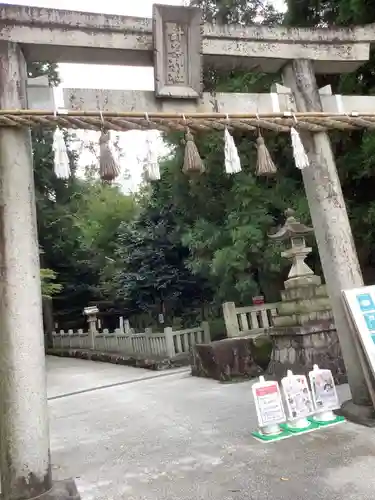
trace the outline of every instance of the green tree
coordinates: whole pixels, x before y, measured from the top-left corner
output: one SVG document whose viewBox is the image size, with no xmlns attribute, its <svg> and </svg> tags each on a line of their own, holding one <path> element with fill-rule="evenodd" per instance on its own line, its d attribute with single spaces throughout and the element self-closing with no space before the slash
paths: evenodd
<svg viewBox="0 0 375 500">
<path fill-rule="evenodd" d="M 126 238 L 120 241 L 120 247 L 129 247 L 123 256 L 124 268 L 122 279 L 125 295 L 135 297 L 138 292 L 138 300 L 147 305 L 159 295 L 155 288 L 160 279 L 172 293 L 173 288 L 166 278 L 174 275 L 165 265 L 165 256 L 172 248 L 179 254 L 181 269 L 190 271 L 204 293 L 200 293 L 201 300 L 210 302 L 213 298 L 217 303 L 227 300 L 249 303 L 252 295 L 262 292 L 271 300 L 275 298 L 273 292 L 281 287 L 284 266 L 279 257 L 280 250 L 268 241 L 267 234 L 271 227 L 283 220 L 283 211 L 291 205 L 304 217 L 309 216 L 300 176 L 295 168 L 286 138 L 267 134 L 266 141 L 278 162 L 280 172 L 274 180 L 257 179 L 254 174 L 256 161 L 255 135 L 239 132 L 234 135 L 242 159 L 243 173 L 229 177 L 224 171 L 223 132 L 196 134 L 195 139 L 206 169 L 204 175 L 191 180 L 181 172 L 184 148 L 180 134 L 170 134 L 166 138 L 173 151 L 172 157 L 161 163 L 162 180 L 152 185 L 150 198 L 139 219 L 126 232 Z M 259 23 L 275 23 L 280 17 L 272 7 L 265 6 L 263 2 L 234 0 L 197 0 L 192 3 L 202 8 L 206 20 L 221 24 L 228 23 L 253 24 L 254 20 Z M 268 92 L 276 76 L 257 73 L 249 73 L 239 70 L 223 73 L 212 68 L 205 68 L 203 78 L 205 91 Z M 192 293 L 182 280 L 183 289 L 177 295 L 181 298 Z M 156 235 L 159 230 L 163 236 L 161 241 Z"/>
<path fill-rule="evenodd" d="M 114 297 L 112 274 L 115 270 L 114 264 L 117 248 L 116 241 L 119 229 L 123 224 L 127 226 L 134 218 L 138 210 L 134 197 L 129 195 L 124 195 L 117 186 L 104 185 L 97 181 L 81 181 L 81 193 L 72 204 L 72 208 L 74 215 L 74 225 L 79 231 L 78 242 L 81 250 L 86 256 L 87 263 L 99 278 L 96 296 Z"/>
<path fill-rule="evenodd" d="M 76 170 L 77 158 L 72 147 L 70 153 L 73 176 L 67 182 L 56 179 L 53 173 L 52 134 L 46 131 L 33 133 L 40 243 L 45 250 L 43 267 L 57 273 L 57 282 L 63 287 L 54 299 L 55 308 L 67 317 L 77 317 L 88 302 L 107 298 L 125 304 L 134 311 L 148 311 L 154 315 L 163 312 L 170 316 L 212 301 L 219 303 L 227 299 L 249 304 L 252 295 L 262 292 L 271 301 L 279 298 L 274 294 L 281 288 L 287 265 L 280 258 L 280 249 L 268 240 L 267 233 L 284 220 L 283 211 L 292 206 L 303 221 L 309 223 L 309 213 L 300 173 L 294 166 L 288 136 L 265 133 L 265 141 L 279 169 L 274 179 L 255 178 L 256 160 L 255 134 L 238 131 L 233 135 L 242 159 L 242 172 L 231 177 L 224 173 L 223 132 L 196 133 L 196 142 L 207 171 L 197 178 L 190 179 L 181 172 L 184 146 L 178 133 L 170 134 L 165 138 L 173 150 L 173 155 L 161 163 L 162 180 L 144 188 L 137 197 L 124 196 L 116 187 L 101 186 L 92 175 L 85 179 L 78 178 Z M 349 134 L 331 133 L 331 139 L 366 281 L 375 279 L 375 254 L 373 250 L 375 235 L 374 169 L 375 163 L 375 140 L 370 132 L 355 131 Z M 375 20 L 375 8 L 363 0 L 290 0 L 283 23 L 293 26 L 351 25 Z M 254 24 L 273 24 L 282 20 L 271 5 L 258 0 L 194 0 L 193 4 L 202 8 L 206 20 L 220 25 L 237 23 L 243 26 Z M 240 92 L 269 92 L 271 84 L 280 77 L 236 69 L 226 73 L 205 67 L 203 78 L 205 91 Z M 374 91 L 375 60 L 373 53 L 368 63 L 351 75 L 319 75 L 318 85 L 331 84 L 334 92 L 371 95 Z M 40 64 L 31 69 L 35 76 L 47 72 L 53 81 L 56 67 Z M 310 264 L 319 273 L 319 259 L 315 248 Z"/>
<path fill-rule="evenodd" d="M 55 282 L 57 277 L 55 272 L 50 269 L 40 269 L 41 280 L 42 294 L 43 298 L 51 299 L 53 295 L 54 295 L 60 292 L 62 287 L 60 284 Z"/>
<path fill-rule="evenodd" d="M 78 155 L 80 139 L 72 133 L 65 134 L 72 176 L 67 180 L 56 179 L 53 166 L 54 162 L 52 147 L 54 131 L 34 129 L 32 133 L 32 138 L 34 161 L 34 174 L 38 223 L 39 242 L 44 251 L 41 255 L 43 297 L 45 324 L 48 331 L 53 329 L 52 303 L 56 319 L 69 327 L 69 320 L 76 324 L 78 318 L 82 318 L 82 310 L 91 300 L 100 300 L 109 293 L 111 284 L 109 270 L 114 251 L 115 233 L 122 222 L 132 218 L 136 205 L 131 197 L 123 195 L 116 186 L 111 187 L 105 186 L 93 178 L 82 178 L 77 174 Z M 47 74 L 52 85 L 58 83 L 57 66 L 46 63 L 35 63 L 28 68 L 30 78 Z M 86 147 L 91 148 L 91 142 Z"/>
<path fill-rule="evenodd" d="M 118 262 L 117 283 L 117 296 L 127 303 L 129 307 L 135 311 L 146 311 L 155 317 L 162 312 L 168 322 L 174 315 L 181 315 L 185 309 L 193 309 L 207 300 L 206 284 L 198 277 L 193 275 L 185 265 L 185 260 L 188 255 L 188 249 L 182 244 L 174 212 L 173 204 L 169 203 L 160 209 L 152 204 L 154 200 L 150 198 L 149 205 L 132 224 L 123 224 L 119 233 L 117 257 Z"/>
<path fill-rule="evenodd" d="M 271 2 L 265 2 L 261 0 L 192 0 L 191 5 L 199 7 L 202 11 L 204 20 L 210 23 L 214 22 L 221 25 L 236 24 L 242 25 L 263 24 L 273 24 L 281 21 L 282 17 L 276 10 Z"/>
<path fill-rule="evenodd" d="M 167 175 L 174 175 L 172 181 L 154 189 L 154 197 L 161 208 L 169 198 L 173 200 L 177 223 L 181 230 L 182 243 L 190 248 L 186 264 L 196 275 L 206 279 L 215 293 L 215 299 L 219 302 L 226 300 L 249 303 L 252 295 L 263 292 L 270 300 L 274 299 L 275 282 L 282 282 L 284 266 L 279 257 L 279 249 L 269 242 L 267 234 L 271 227 L 282 220 L 284 210 L 291 205 L 306 219 L 308 212 L 299 173 L 295 169 L 286 137 L 277 137 L 266 133 L 266 141 L 280 168 L 280 172 L 272 182 L 256 178 L 254 174 L 256 162 L 255 135 L 237 132 L 234 137 L 241 155 L 243 172 L 231 177 L 224 173 L 223 133 L 215 133 L 196 134 L 196 142 L 207 171 L 199 178 L 191 181 L 180 173 L 183 155 L 181 137 L 172 134 L 168 139 L 175 150 L 174 158 L 163 165 L 163 178 Z M 251 24 L 255 21 L 272 24 L 281 17 L 270 7 L 265 7 L 262 2 L 220 0 L 216 2 L 201 0 L 192 2 L 202 8 L 205 17 L 209 22 Z M 204 90 L 226 92 L 268 92 L 276 76 L 239 70 L 222 73 L 211 68 L 204 68 Z"/>
</svg>

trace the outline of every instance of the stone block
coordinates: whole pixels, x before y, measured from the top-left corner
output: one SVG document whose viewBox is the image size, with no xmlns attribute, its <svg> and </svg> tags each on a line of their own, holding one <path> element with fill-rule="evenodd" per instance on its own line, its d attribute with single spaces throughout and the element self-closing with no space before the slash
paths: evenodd
<svg viewBox="0 0 375 500">
<path fill-rule="evenodd" d="M 76 12 L 15 5 L 6 5 L 0 3 L 0 21 L 4 28 L 0 30 L 0 39 L 21 44 L 27 61 L 73 62 L 77 63 L 135 65 L 148 66 L 152 65 L 153 36 L 151 19 L 107 14 L 88 14 L 84 12 Z M 375 37 L 375 29 L 372 25 L 354 27 L 329 29 L 305 28 L 288 28 L 284 26 L 227 26 L 220 23 L 205 24 L 203 46 L 205 62 L 209 66 L 228 71 L 240 67 L 252 72 L 256 68 L 263 72 L 278 73 L 287 62 L 297 59 L 312 59 L 315 72 L 323 74 L 339 74 L 354 71 L 369 59 L 369 48 Z M 354 109 L 360 111 L 357 105 L 346 107 L 347 113 Z M 64 2 L 53 2 L 61 8 Z"/>
<path fill-rule="evenodd" d="M 335 327 L 334 323 L 332 319 L 324 319 L 326 320 L 314 321 L 310 322 L 304 325 L 293 325 L 286 327 L 273 328 L 270 332 L 270 337 L 278 336 L 284 339 L 291 338 L 295 338 L 321 332 L 322 331 L 335 331 Z"/>
<path fill-rule="evenodd" d="M 188 99 L 199 99 L 202 93 L 202 83 L 201 79 L 202 69 L 202 43 L 201 12 L 200 8 L 159 5 L 154 5 L 153 23 L 154 53 L 155 96 L 161 98 Z"/>
<path fill-rule="evenodd" d="M 325 285 L 321 285 L 317 287 L 316 288 L 316 296 L 323 296 L 328 297 L 328 294 L 326 285 L 324 284 Z"/>
<path fill-rule="evenodd" d="M 326 289 L 326 285 L 321 285 L 319 286 L 313 286 L 296 288 L 292 288 L 285 290 L 281 291 L 281 297 L 283 302 L 287 302 L 300 299 L 311 299 L 317 297 L 328 297 Z"/>
<path fill-rule="evenodd" d="M 311 322 L 331 320 L 333 316 L 332 310 L 324 310 L 322 311 L 312 311 L 307 313 L 297 314 L 293 314 L 282 316 L 278 316 L 274 318 L 274 325 L 276 328 L 285 327 L 299 326 L 303 326 Z"/>
<path fill-rule="evenodd" d="M 314 275 L 311 275 L 307 276 L 292 278 L 284 282 L 285 289 L 296 288 L 301 287 L 320 286 L 321 284 L 321 278 L 318 276 Z"/>
<path fill-rule="evenodd" d="M 293 315 L 275 316 L 273 320 L 274 326 L 275 328 L 293 326 L 297 324 L 297 319 L 296 315 L 292 314 Z"/>
<path fill-rule="evenodd" d="M 305 338 L 310 340 L 310 347 L 313 349 L 319 350 L 324 349 L 327 345 L 327 333 L 325 332 L 320 332 L 315 334 L 306 336 Z"/>
<path fill-rule="evenodd" d="M 302 314 L 296 316 L 297 322 L 296 324 L 300 325 L 304 325 L 309 322 L 330 319 L 332 316 L 332 311 L 330 310 L 327 310 L 323 311 L 312 311 L 308 313 Z"/>
<path fill-rule="evenodd" d="M 326 368 L 331 370 L 336 383 L 340 384 L 346 382 L 346 371 L 336 330 L 334 328 L 332 323 L 328 321 L 318 321 L 307 326 L 295 327 L 276 330 L 271 333 L 271 337 L 273 346 L 270 363 L 267 370 L 267 374 L 279 380 L 286 375 L 288 368 L 297 374 L 307 374 L 312 369 L 314 364 L 318 364 L 319 368 Z"/>
<path fill-rule="evenodd" d="M 323 321 L 328 320 L 333 318 L 333 314 L 331 309 L 327 309 L 329 310 L 321 311 L 315 311 L 310 313 L 306 315 L 302 314 L 298 316 L 298 325 L 303 325 L 311 321 Z"/>
<path fill-rule="evenodd" d="M 211 378 L 220 381 L 229 381 L 239 379 L 246 379 L 258 376 L 262 371 L 261 367 L 255 362 L 254 355 L 255 346 L 253 340 L 248 337 L 243 337 L 239 338 L 232 338 L 215 341 L 209 344 L 198 344 L 193 347 L 191 358 L 192 376 Z"/>
<path fill-rule="evenodd" d="M 328 297 L 316 297 L 314 298 L 298 300 L 287 302 L 283 302 L 279 304 L 278 309 L 278 313 L 280 316 L 294 314 L 299 314 L 329 310 L 332 306 Z"/>
</svg>

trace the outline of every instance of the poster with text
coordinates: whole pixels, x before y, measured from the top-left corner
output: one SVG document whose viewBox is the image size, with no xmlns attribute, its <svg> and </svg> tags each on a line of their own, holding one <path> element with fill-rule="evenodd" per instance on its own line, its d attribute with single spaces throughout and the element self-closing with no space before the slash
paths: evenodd
<svg viewBox="0 0 375 500">
<path fill-rule="evenodd" d="M 327 411 L 339 408 L 339 402 L 334 381 L 333 379 L 332 372 L 329 370 L 321 369 L 323 370 L 312 371 L 309 373 L 309 377 L 312 391 L 313 398 L 315 405 L 317 411 Z"/>
<path fill-rule="evenodd" d="M 285 422 L 286 419 L 279 386 L 277 382 L 260 382 L 253 385 L 253 392 L 257 413 L 259 425 L 261 428 L 269 425 Z"/>
<path fill-rule="evenodd" d="M 310 416 L 314 411 L 314 407 L 306 376 L 302 375 L 293 375 L 282 378 L 282 387 L 288 411 L 289 420 L 294 420 Z"/>
</svg>

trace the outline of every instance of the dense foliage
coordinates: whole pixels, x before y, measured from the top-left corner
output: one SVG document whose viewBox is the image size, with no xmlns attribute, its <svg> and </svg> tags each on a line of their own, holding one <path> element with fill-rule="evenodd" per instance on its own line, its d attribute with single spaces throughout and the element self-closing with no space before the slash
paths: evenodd
<svg viewBox="0 0 375 500">
<path fill-rule="evenodd" d="M 111 268 L 116 247 L 116 234 L 121 223 L 134 219 L 136 204 L 133 197 L 124 195 L 117 186 L 102 185 L 91 173 L 89 167 L 85 178 L 77 172 L 78 163 L 77 144 L 81 142 L 76 136 L 71 134 L 66 137 L 72 175 L 68 181 L 57 179 L 53 169 L 52 132 L 45 130 L 35 130 L 32 135 L 34 162 L 34 173 L 39 236 L 39 244 L 41 249 L 42 291 L 45 299 L 53 296 L 55 320 L 68 325 L 71 320 L 76 324 L 78 318 L 82 318 L 82 310 L 90 301 L 102 299 L 108 289 L 108 279 L 112 278 Z M 53 84 L 58 82 L 56 65 L 44 64 L 35 64 L 29 68 L 29 77 L 47 74 Z M 53 320 L 50 300 L 44 300 L 45 322 L 51 327 Z"/>
<path fill-rule="evenodd" d="M 162 312 L 167 319 L 208 305 L 230 300 L 249 304 L 252 295 L 263 293 L 269 301 L 277 300 L 279 290 L 285 277 L 286 265 L 280 258 L 280 249 L 269 241 L 267 235 L 272 228 L 283 222 L 283 211 L 292 206 L 303 221 L 309 223 L 309 214 L 300 174 L 294 166 L 288 137 L 266 133 L 266 143 L 279 169 L 274 179 L 266 180 L 254 176 L 256 157 L 255 136 L 238 132 L 234 137 L 241 156 L 243 171 L 235 176 L 225 175 L 222 132 L 199 135 L 196 141 L 207 171 L 199 178 L 189 179 L 181 171 L 184 147 L 179 134 L 172 134 L 164 139 L 171 145 L 172 154 L 161 163 L 162 178 L 159 182 L 143 186 L 137 196 L 124 195 L 117 187 L 103 186 L 91 176 L 77 176 L 77 158 L 73 148 L 76 138 L 70 136 L 72 177 L 68 182 L 55 179 L 52 166 L 51 136 L 48 132 L 34 133 L 35 180 L 36 184 L 40 243 L 44 268 L 53 270 L 61 290 L 55 289 L 54 310 L 56 318 L 77 319 L 86 303 L 102 301 L 128 313 L 146 312 L 155 318 Z M 375 203 L 373 194 L 375 186 L 375 138 L 372 132 L 356 132 L 350 133 L 333 133 L 331 138 L 360 258 L 366 281 L 374 281 Z M 283 17 L 262 0 L 193 0 L 193 4 L 200 6 L 207 21 L 222 24 L 282 23 L 294 26 L 350 25 L 375 21 L 375 5 L 363 0 L 289 0 L 287 13 Z M 278 76 L 237 70 L 224 74 L 205 67 L 204 78 L 205 90 L 248 92 L 267 92 Z M 375 83 L 375 61 L 373 53 L 370 61 L 351 75 L 319 76 L 319 85 L 331 84 L 334 92 L 345 94 L 372 94 Z M 47 72 L 56 81 L 56 70 L 53 66 L 37 65 L 33 69 L 35 75 Z M 320 273 L 317 251 L 311 256 L 311 265 Z"/>
</svg>

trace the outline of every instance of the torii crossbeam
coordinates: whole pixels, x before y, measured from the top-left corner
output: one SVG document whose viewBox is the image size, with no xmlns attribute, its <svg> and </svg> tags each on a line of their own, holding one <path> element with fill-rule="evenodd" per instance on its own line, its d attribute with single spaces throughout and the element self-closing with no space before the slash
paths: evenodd
<svg viewBox="0 0 375 500">
<path fill-rule="evenodd" d="M 65 106 L 72 110 L 82 109 L 101 110 L 118 108 L 146 112 L 171 110 L 175 113 L 193 113 L 201 110 L 231 114 L 246 109 L 250 113 L 270 113 L 278 111 L 347 113 L 375 111 L 374 98 L 351 96 L 339 98 L 317 88 L 315 73 L 341 73 L 354 71 L 369 58 L 370 46 L 375 38 L 375 25 L 347 29 L 306 29 L 278 27 L 219 27 L 201 23 L 200 11 L 196 8 L 155 6 L 152 20 L 101 14 L 92 14 L 0 4 L 0 110 L 12 111 L 38 107 L 53 112 L 49 90 L 30 85 L 27 93 L 26 61 L 76 62 L 155 66 L 155 93 L 141 93 L 71 90 L 65 91 Z M 78 498 L 71 483 L 57 484 L 52 482 L 50 462 L 43 340 L 42 313 L 31 145 L 27 121 L 23 126 L 15 126 L 0 122 L 0 267 L 1 271 L 0 328 L 1 411 L 0 415 L 2 496 L 5 500 L 54 499 Z M 360 287 L 363 281 L 328 135 L 324 129 L 301 134 L 311 164 L 302 173 L 324 273 L 329 292 L 353 398 L 351 409 L 363 417 L 374 415 L 368 389 L 341 300 L 341 290 Z M 228 69 L 240 66 L 250 71 L 258 68 L 267 72 L 282 71 L 286 91 L 279 87 L 271 95 L 219 94 L 215 97 L 202 93 L 201 69 L 207 64 Z"/>
</svg>

